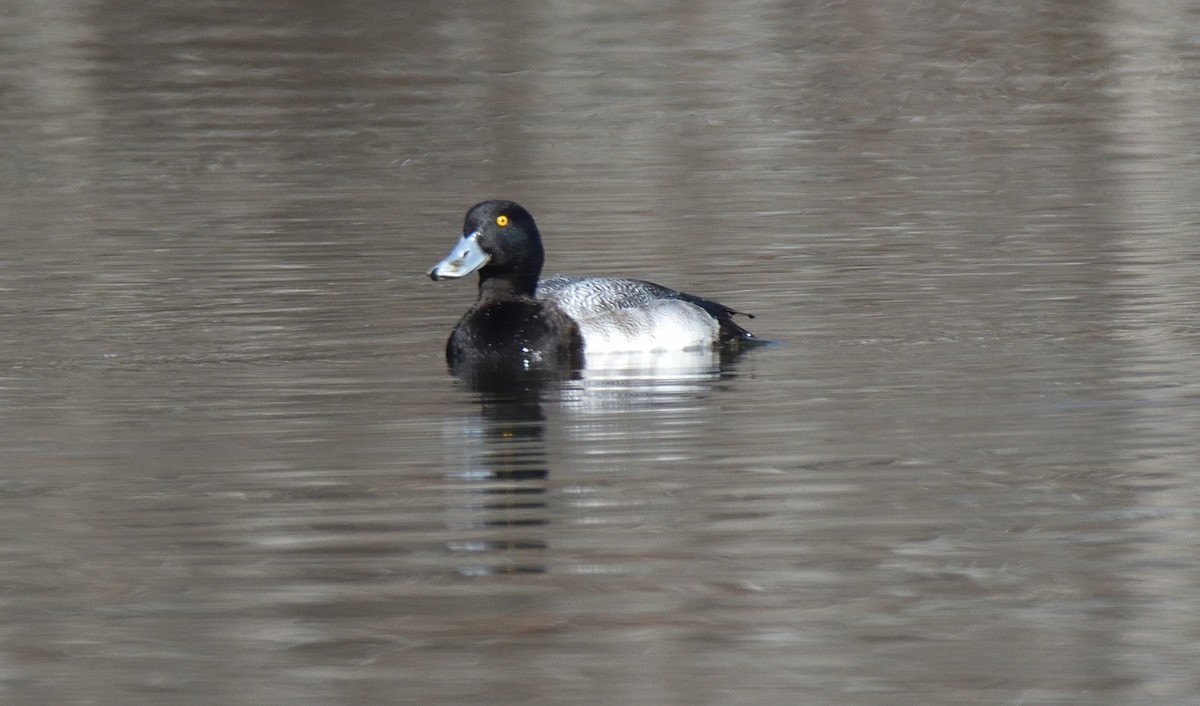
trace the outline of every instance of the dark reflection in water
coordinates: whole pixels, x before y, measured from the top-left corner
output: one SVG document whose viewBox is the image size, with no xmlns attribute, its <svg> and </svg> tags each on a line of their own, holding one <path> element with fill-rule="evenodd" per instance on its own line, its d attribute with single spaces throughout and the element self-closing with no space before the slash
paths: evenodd
<svg viewBox="0 0 1200 706">
<path fill-rule="evenodd" d="M 628 356 L 620 357 L 625 367 L 601 367 L 600 362 L 619 362 L 609 359 L 600 360 L 572 381 L 552 371 L 532 370 L 527 374 L 475 375 L 459 381 L 477 401 L 480 413 L 458 419 L 454 432 L 447 435 L 447 444 L 461 457 L 448 473 L 456 491 L 446 502 L 451 519 L 448 528 L 457 537 L 449 543 L 452 550 L 478 556 L 478 560 L 458 567 L 464 575 L 545 572 L 548 566 L 538 562 L 538 554 L 550 547 L 546 527 L 556 522 L 577 523 L 588 518 L 571 509 L 552 508 L 548 499 L 551 464 L 562 464 L 563 455 L 554 446 L 544 406 L 548 405 L 568 415 L 556 421 L 573 437 L 586 438 L 610 416 L 627 414 L 632 409 L 671 410 L 676 426 L 691 414 L 678 401 L 710 392 L 714 383 L 734 380 L 735 352 L 712 350 L 634 357 L 638 367 L 632 367 Z M 657 360 L 661 368 L 648 365 Z"/>
<path fill-rule="evenodd" d="M 450 529 L 457 533 L 485 531 L 486 535 L 453 540 L 451 550 L 482 556 L 482 561 L 461 566 L 459 570 L 468 575 L 499 573 L 541 573 L 547 568 L 535 558 L 548 547 L 545 537 L 534 533 L 549 523 L 546 483 L 549 475 L 545 435 L 546 419 L 541 408 L 541 398 L 545 387 L 555 381 L 532 377 L 523 384 L 496 385 L 479 393 L 481 412 L 476 419 L 463 419 L 464 429 L 448 442 L 458 447 L 463 456 L 461 469 L 450 471 L 451 478 L 461 481 L 462 498 L 448 501 L 448 510 L 452 517 Z"/>
</svg>

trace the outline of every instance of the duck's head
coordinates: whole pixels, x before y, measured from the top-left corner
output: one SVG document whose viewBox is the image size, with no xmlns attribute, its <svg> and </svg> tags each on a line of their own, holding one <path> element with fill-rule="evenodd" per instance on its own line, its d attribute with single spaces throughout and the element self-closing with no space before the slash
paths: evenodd
<svg viewBox="0 0 1200 706">
<path fill-rule="evenodd" d="M 491 278 L 501 278 L 512 282 L 521 293 L 532 294 L 544 263 L 544 253 L 539 233 L 533 218 L 525 209 L 515 202 L 503 200 L 491 200 L 476 204 L 467 212 L 461 238 L 448 255 L 427 272 L 431 279 L 459 278 L 479 270 L 481 284 Z"/>
</svg>

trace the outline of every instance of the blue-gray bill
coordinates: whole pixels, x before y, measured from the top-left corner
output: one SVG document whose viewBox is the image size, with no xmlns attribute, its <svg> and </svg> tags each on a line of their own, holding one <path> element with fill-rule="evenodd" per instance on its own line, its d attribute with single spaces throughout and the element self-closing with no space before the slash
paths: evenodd
<svg viewBox="0 0 1200 706">
<path fill-rule="evenodd" d="M 464 234 L 448 255 L 429 270 L 427 274 L 434 280 L 446 278 L 460 278 L 478 270 L 490 261 L 490 256 L 481 249 L 478 243 L 478 230 Z"/>
</svg>

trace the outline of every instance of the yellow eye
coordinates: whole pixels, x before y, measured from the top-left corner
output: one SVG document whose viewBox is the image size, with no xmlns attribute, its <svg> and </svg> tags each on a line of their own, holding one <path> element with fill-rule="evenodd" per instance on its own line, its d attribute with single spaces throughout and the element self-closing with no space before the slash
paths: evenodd
<svg viewBox="0 0 1200 706">
<path fill-rule="evenodd" d="M 502 227 L 507 226 L 509 222 L 509 218 L 505 215 L 499 215 L 496 219 L 496 225 Z"/>
</svg>

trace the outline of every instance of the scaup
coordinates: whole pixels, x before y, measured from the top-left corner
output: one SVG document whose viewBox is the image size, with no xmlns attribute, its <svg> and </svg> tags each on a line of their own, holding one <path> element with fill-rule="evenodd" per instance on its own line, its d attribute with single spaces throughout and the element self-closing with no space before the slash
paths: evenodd
<svg viewBox="0 0 1200 706">
<path fill-rule="evenodd" d="M 427 272 L 432 279 L 457 278 L 479 271 L 479 296 L 454 328 L 447 343 L 446 357 L 453 369 L 465 364 L 582 367 L 586 352 L 660 351 L 737 346 L 755 337 L 732 319 L 736 311 L 717 302 L 641 280 L 604 277 L 553 277 L 538 282 L 545 257 L 540 235 L 532 215 L 513 201 L 494 200 L 477 203 L 467 213 L 461 238 L 448 256 Z"/>
</svg>

